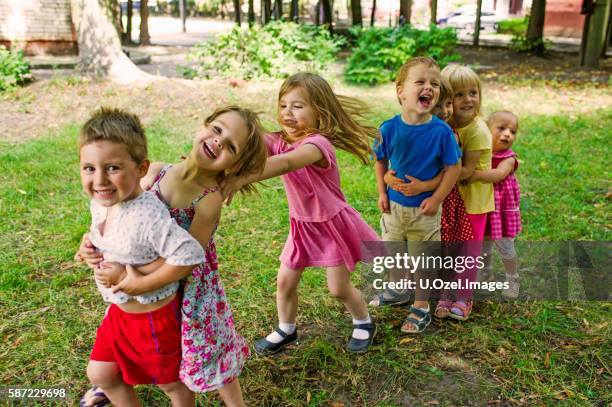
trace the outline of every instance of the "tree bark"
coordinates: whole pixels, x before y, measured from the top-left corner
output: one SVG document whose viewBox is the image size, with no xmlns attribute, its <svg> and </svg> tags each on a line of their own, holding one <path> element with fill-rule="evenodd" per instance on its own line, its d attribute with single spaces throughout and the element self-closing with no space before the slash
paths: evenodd
<svg viewBox="0 0 612 407">
<path fill-rule="evenodd" d="M 262 3 L 262 10 L 261 21 L 262 25 L 264 25 L 270 22 L 271 16 L 271 0 L 262 0 L 261 5 Z"/>
<path fill-rule="evenodd" d="M 400 0 L 400 8 L 399 25 L 402 26 L 406 24 L 410 24 L 411 18 L 412 0 Z"/>
<path fill-rule="evenodd" d="M 371 13 L 370 20 L 370 27 L 374 27 L 375 23 L 375 17 L 377 2 L 377 0 L 373 0 Z"/>
<path fill-rule="evenodd" d="M 290 20 L 297 23 L 299 22 L 299 0 L 291 0 Z"/>
<path fill-rule="evenodd" d="M 126 44 L 131 44 L 132 40 L 132 28 L 133 6 L 133 2 L 132 0 L 128 0 L 127 3 L 127 14 L 126 35 Z"/>
<path fill-rule="evenodd" d="M 140 27 L 140 45 L 151 45 L 148 24 L 149 11 L 148 7 L 147 0 L 141 0 L 140 5 L 140 20 L 141 18 Z"/>
<path fill-rule="evenodd" d="M 362 26 L 363 24 L 362 9 L 360 0 L 351 0 L 350 3 L 351 7 L 352 21 L 352 25 L 355 26 Z"/>
<path fill-rule="evenodd" d="M 431 2 L 431 6 L 430 10 L 431 10 L 430 16 L 431 14 L 431 19 L 430 24 L 433 25 L 437 25 L 437 0 L 430 0 Z"/>
<path fill-rule="evenodd" d="M 234 12 L 234 20 L 238 27 L 242 26 L 241 25 L 241 10 L 240 5 L 241 7 L 241 0 L 233 0 Z"/>
<path fill-rule="evenodd" d="M 254 4 L 254 0 L 248 0 L 248 23 L 249 27 L 252 27 L 254 25 L 255 19 Z"/>
<path fill-rule="evenodd" d="M 187 13 L 186 6 L 186 0 L 179 0 L 179 13 L 181 21 L 182 28 L 182 32 L 186 32 L 186 17 Z"/>
<path fill-rule="evenodd" d="M 330 0 L 321 0 L 321 3 L 323 11 L 323 24 L 327 25 L 330 32 L 331 33 L 333 33 L 332 20 L 332 12 Z"/>
<path fill-rule="evenodd" d="M 602 51 L 607 45 L 606 31 L 608 18 L 610 10 L 610 0 L 600 0 L 595 3 L 593 14 L 586 17 L 590 21 L 585 25 L 586 35 L 582 37 L 584 42 L 583 46 L 584 52 L 581 58 L 581 65 L 586 67 L 595 68 L 599 68 Z"/>
<path fill-rule="evenodd" d="M 480 30 L 481 22 L 480 24 L 481 18 L 482 0 L 477 0 L 476 19 L 475 23 L 474 24 L 473 45 L 475 47 L 479 46 L 479 38 Z"/>
<path fill-rule="evenodd" d="M 540 44 L 534 51 L 535 53 L 540 55 L 544 53 L 544 47 L 542 42 L 543 38 L 543 33 L 545 18 L 545 14 L 546 0 L 533 0 L 530 14 L 526 36 L 526 40 L 529 42 L 540 42 Z"/>
<path fill-rule="evenodd" d="M 119 38 L 107 12 L 99 0 L 71 0 L 72 16 L 73 22 L 77 32 L 80 61 L 78 67 L 81 71 L 98 76 L 106 77 L 112 81 L 123 84 L 148 83 L 156 77 L 142 71 L 123 53 Z"/>
<path fill-rule="evenodd" d="M 275 20 L 279 20 L 281 19 L 283 15 L 283 11 L 282 0 L 274 0 L 273 16 Z"/>
</svg>

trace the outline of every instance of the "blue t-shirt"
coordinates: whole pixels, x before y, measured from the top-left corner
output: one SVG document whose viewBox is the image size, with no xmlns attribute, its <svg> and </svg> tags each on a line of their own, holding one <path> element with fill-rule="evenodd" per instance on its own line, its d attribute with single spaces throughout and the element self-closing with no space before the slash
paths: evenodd
<svg viewBox="0 0 612 407">
<path fill-rule="evenodd" d="M 428 123 L 416 125 L 407 124 L 402 119 L 400 114 L 382 123 L 380 127 L 382 142 L 373 144 L 377 160 L 389 159 L 390 163 L 390 168 L 395 169 L 397 178 L 404 179 L 407 174 L 423 181 L 431 179 L 438 175 L 445 165 L 454 165 L 460 160 L 461 152 L 450 127 L 443 121 L 434 115 Z M 423 200 L 433 195 L 433 190 L 418 195 L 409 197 L 390 188 L 387 188 L 389 199 L 401 205 L 408 207 L 419 207 Z"/>
</svg>

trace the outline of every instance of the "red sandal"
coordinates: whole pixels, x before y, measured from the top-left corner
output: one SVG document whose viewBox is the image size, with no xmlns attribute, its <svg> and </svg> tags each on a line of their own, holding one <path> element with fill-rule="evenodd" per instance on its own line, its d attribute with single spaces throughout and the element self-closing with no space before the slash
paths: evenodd
<svg viewBox="0 0 612 407">
<path fill-rule="evenodd" d="M 454 319 L 462 321 L 466 321 L 469 317 L 472 309 L 472 301 L 470 300 L 468 301 L 457 301 L 452 303 L 452 305 L 449 316 Z"/>
</svg>

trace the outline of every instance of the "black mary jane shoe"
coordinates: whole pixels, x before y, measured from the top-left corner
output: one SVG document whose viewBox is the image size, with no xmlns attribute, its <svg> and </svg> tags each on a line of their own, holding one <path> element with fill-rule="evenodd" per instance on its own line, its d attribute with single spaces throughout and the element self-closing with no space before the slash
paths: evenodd
<svg viewBox="0 0 612 407">
<path fill-rule="evenodd" d="M 274 354 L 280 351 L 287 346 L 294 342 L 298 339 L 297 328 L 295 330 L 292 334 L 288 334 L 279 328 L 277 328 L 276 331 L 283 339 L 279 343 L 275 343 L 268 341 L 265 337 L 259 340 L 255 343 L 254 348 L 257 353 L 261 355 L 267 355 Z"/>
<path fill-rule="evenodd" d="M 362 329 L 368 332 L 368 339 L 358 339 L 351 336 L 347 346 L 347 350 L 352 353 L 363 353 L 367 352 L 369 348 L 372 344 L 376 333 L 376 325 L 374 321 L 364 324 L 353 324 L 353 329 Z"/>
</svg>

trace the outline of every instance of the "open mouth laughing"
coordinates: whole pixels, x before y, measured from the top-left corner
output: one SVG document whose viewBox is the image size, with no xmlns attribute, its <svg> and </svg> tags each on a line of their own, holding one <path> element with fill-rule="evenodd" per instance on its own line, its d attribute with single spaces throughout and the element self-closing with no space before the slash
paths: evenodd
<svg viewBox="0 0 612 407">
<path fill-rule="evenodd" d="M 213 160 L 217 158 L 217 154 L 214 151 L 211 145 L 206 141 L 204 141 L 203 144 L 203 151 L 205 155 L 209 158 L 213 159 Z"/>
</svg>

